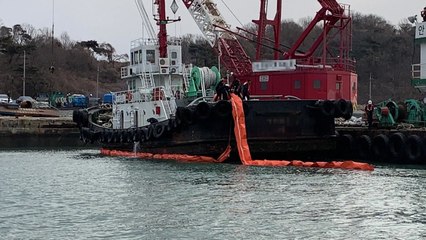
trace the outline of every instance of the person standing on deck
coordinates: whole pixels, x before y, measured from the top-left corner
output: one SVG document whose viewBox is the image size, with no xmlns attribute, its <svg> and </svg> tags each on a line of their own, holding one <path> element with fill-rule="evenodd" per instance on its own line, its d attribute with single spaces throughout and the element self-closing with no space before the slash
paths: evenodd
<svg viewBox="0 0 426 240">
<path fill-rule="evenodd" d="M 250 100 L 250 86 L 251 80 L 247 80 L 242 86 L 241 92 L 241 96 L 243 101 L 246 100 Z"/>
<path fill-rule="evenodd" d="M 374 106 L 371 100 L 368 100 L 368 104 L 366 105 L 365 110 L 367 116 L 368 128 L 371 129 L 372 125 L 373 118 L 373 114 Z"/>
<path fill-rule="evenodd" d="M 229 98 L 229 85 L 228 88 L 225 84 L 225 79 L 222 79 L 216 86 L 215 90 L 216 92 L 214 99 L 214 101 L 223 100 L 228 100 Z"/>
</svg>

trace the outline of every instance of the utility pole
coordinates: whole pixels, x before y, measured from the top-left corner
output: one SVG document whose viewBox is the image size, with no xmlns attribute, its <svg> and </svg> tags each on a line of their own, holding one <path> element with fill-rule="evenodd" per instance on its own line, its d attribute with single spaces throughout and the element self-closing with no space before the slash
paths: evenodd
<svg viewBox="0 0 426 240">
<path fill-rule="evenodd" d="M 96 88 L 96 97 L 99 98 L 99 93 L 98 95 L 99 91 L 98 92 L 99 85 L 98 87 L 99 83 L 99 62 L 98 64 L 97 69 L 97 73 Z"/>
<path fill-rule="evenodd" d="M 369 83 L 369 100 L 373 99 L 372 98 L 371 94 L 372 86 L 372 75 L 370 72 Z"/>
<path fill-rule="evenodd" d="M 22 96 L 25 96 L 25 88 L 26 72 L 26 52 L 24 49 L 23 53 L 24 53 L 23 72 L 23 92 Z"/>
</svg>

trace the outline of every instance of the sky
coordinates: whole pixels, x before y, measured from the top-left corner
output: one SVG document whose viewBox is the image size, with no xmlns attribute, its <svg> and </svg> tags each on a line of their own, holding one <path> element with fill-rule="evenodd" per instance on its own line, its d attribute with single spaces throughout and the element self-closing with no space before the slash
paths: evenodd
<svg viewBox="0 0 426 240">
<path fill-rule="evenodd" d="M 143 37 L 142 22 L 134 0 L 0 0 L 0 24 L 10 27 L 16 24 L 30 24 L 37 29 L 50 28 L 54 22 L 55 37 L 59 37 L 64 32 L 68 33 L 71 39 L 75 41 L 96 40 L 100 43 L 105 42 L 112 44 L 118 54 L 129 53 L 130 41 Z M 397 25 L 409 16 L 418 15 L 418 20 L 421 21 L 420 12 L 426 5 L 426 1 L 416 0 L 401 1 L 397 0 L 343 0 L 338 3 L 349 4 L 352 12 L 359 12 L 363 14 L 373 14 L 382 17 L 392 24 Z M 233 28 L 241 26 L 240 22 L 246 24 L 259 17 L 260 0 L 214 0 L 225 19 Z M 318 1 L 312 0 L 283 0 L 282 19 L 291 19 L 297 21 L 307 17 L 313 17 L 321 7 Z M 201 35 L 200 31 L 180 0 L 175 0 L 179 7 L 177 14 L 169 13 L 170 18 L 181 17 L 182 21 L 168 26 L 168 35 L 173 36 L 180 36 L 188 33 Z M 142 0 L 151 18 L 152 4 L 153 0 Z M 269 0 L 270 9 L 274 8 L 277 0 Z M 173 0 L 166 0 L 166 5 L 170 6 Z M 268 16 L 272 18 L 274 14 L 272 10 Z"/>
</svg>

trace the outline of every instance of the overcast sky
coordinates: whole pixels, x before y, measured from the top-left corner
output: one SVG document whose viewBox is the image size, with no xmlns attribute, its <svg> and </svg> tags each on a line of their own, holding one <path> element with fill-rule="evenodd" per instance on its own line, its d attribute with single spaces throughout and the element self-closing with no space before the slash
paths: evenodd
<svg viewBox="0 0 426 240">
<path fill-rule="evenodd" d="M 53 18 L 55 25 L 55 37 L 66 31 L 73 40 L 77 41 L 90 40 L 111 43 L 116 49 L 117 53 L 128 53 L 130 41 L 142 37 L 141 20 L 134 0 L 0 0 L 0 23 L 10 27 L 16 24 L 30 24 L 37 28 L 51 28 Z M 396 25 L 409 16 L 417 14 L 420 22 L 420 12 L 426 5 L 426 1 L 416 0 L 347 0 L 338 2 L 352 5 L 350 10 L 366 14 L 373 14 L 383 17 L 392 24 Z M 232 27 L 241 26 L 238 21 L 246 24 L 258 18 L 259 0 L 214 0 L 225 19 Z M 282 19 L 288 19 L 299 20 L 306 17 L 313 17 L 321 7 L 318 1 L 312 0 L 283 0 L 283 6 Z M 196 25 L 180 0 L 176 0 L 179 7 L 176 17 L 181 16 L 182 21 L 176 24 L 169 25 L 168 32 L 171 36 L 187 34 L 201 34 Z M 148 12 L 152 10 L 152 0 L 143 0 Z M 276 0 L 269 0 L 270 8 L 276 5 Z M 168 6 L 174 0 L 166 0 Z M 231 9 L 231 13 L 223 2 Z M 169 16 L 173 19 L 173 13 Z M 232 13 L 238 18 L 237 21 Z"/>
</svg>

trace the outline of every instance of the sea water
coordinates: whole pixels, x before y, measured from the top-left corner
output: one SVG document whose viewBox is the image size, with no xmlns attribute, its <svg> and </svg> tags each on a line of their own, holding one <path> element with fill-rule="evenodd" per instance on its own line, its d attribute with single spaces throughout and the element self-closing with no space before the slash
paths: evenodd
<svg viewBox="0 0 426 240">
<path fill-rule="evenodd" d="M 335 169 L 250 167 L 232 164 L 195 164 L 116 157 L 105 157 L 100 155 L 98 150 L 79 149 L 69 150 L 0 151 L 0 239 L 426 239 L 426 169 L 412 166 L 377 166 L 374 172 Z"/>
</svg>

